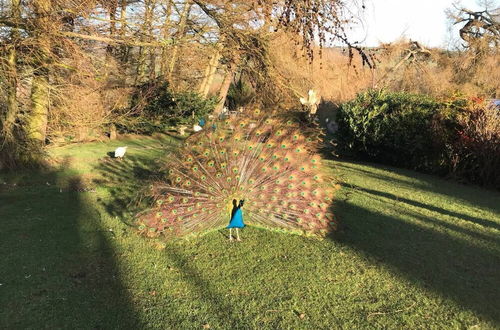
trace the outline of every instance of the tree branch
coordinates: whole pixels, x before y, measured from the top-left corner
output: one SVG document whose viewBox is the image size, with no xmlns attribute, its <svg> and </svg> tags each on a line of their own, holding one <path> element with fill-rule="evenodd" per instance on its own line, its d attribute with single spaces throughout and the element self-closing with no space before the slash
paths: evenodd
<svg viewBox="0 0 500 330">
<path fill-rule="evenodd" d="M 17 28 L 26 29 L 26 25 L 23 23 L 19 23 L 11 21 L 9 18 L 4 17 L 0 17 L 0 25 L 3 25 L 8 27 Z"/>
<path fill-rule="evenodd" d="M 136 46 L 157 47 L 161 47 L 165 46 L 165 43 L 157 42 L 150 42 L 134 41 L 118 39 L 111 38 L 92 35 L 89 35 L 72 32 L 67 31 L 59 32 L 59 34 L 63 36 L 76 38 L 88 40 L 98 41 L 107 43 L 122 44 Z"/>
</svg>

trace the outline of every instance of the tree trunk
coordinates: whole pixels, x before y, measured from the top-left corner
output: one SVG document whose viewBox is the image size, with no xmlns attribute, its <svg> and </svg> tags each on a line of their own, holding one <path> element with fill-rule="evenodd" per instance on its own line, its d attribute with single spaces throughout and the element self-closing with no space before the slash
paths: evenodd
<svg viewBox="0 0 500 330">
<path fill-rule="evenodd" d="M 126 16 L 127 4 L 127 0 L 121 0 L 120 7 L 120 35 L 121 37 L 125 36 L 126 30 Z"/>
<path fill-rule="evenodd" d="M 199 87 L 198 93 L 201 95 L 203 95 L 205 90 L 212 66 L 214 55 L 212 55 L 210 59 L 204 72 L 203 80 L 202 81 Z"/>
<path fill-rule="evenodd" d="M 192 4 L 192 0 L 186 0 L 186 2 L 180 18 L 179 27 L 176 34 L 176 38 L 174 41 L 174 46 L 171 54 L 171 58 L 169 66 L 168 77 L 168 81 L 172 84 L 172 80 L 174 71 L 178 56 L 180 41 L 185 37 L 187 21 Z"/>
<path fill-rule="evenodd" d="M 8 47 L 7 59 L 6 63 L 7 101 L 5 113 L 0 118 L 1 122 L 2 134 L 4 138 L 12 137 L 12 127 L 18 113 L 17 90 L 17 53 L 16 46 L 19 36 L 19 32 L 17 28 L 13 28 L 11 34 L 12 43 Z M 15 23 L 18 24 L 20 17 L 20 0 L 11 0 L 11 14 Z"/>
<path fill-rule="evenodd" d="M 49 35 L 52 24 L 50 17 L 52 6 L 51 0 L 35 0 L 34 5 L 36 18 L 35 20 L 36 30 L 37 52 L 34 67 L 31 91 L 31 112 L 28 117 L 26 131 L 28 137 L 32 139 L 42 146 L 45 144 L 48 116 L 49 102 L 49 74 L 48 65 L 50 60 L 51 46 L 51 41 Z"/>
<path fill-rule="evenodd" d="M 12 126 L 15 121 L 18 112 L 17 93 L 17 53 L 15 47 L 16 46 L 12 44 L 8 52 L 7 63 L 8 72 L 7 75 L 7 103 L 6 112 L 2 119 L 2 126 L 3 132 L 6 136 L 11 133 Z"/>
<path fill-rule="evenodd" d="M 125 38 L 127 25 L 126 19 L 127 1 L 128 0 L 121 0 L 120 9 L 120 36 L 122 40 Z M 122 62 L 126 63 L 128 61 L 129 47 L 129 46 L 125 45 L 125 44 L 121 46 L 121 58 Z"/>
<path fill-rule="evenodd" d="M 150 0 L 144 0 L 145 9 L 144 16 L 144 20 L 143 24 L 141 28 L 141 35 L 142 33 L 141 41 L 149 41 L 152 36 L 150 35 L 152 20 L 153 9 L 154 3 Z M 148 48 L 141 46 L 139 50 L 135 84 L 139 84 L 144 82 L 146 74 L 147 62 Z"/>
<path fill-rule="evenodd" d="M 269 33 L 270 31 L 271 26 L 272 22 L 272 14 L 271 7 L 267 6 L 265 6 L 263 10 L 264 18 L 264 23 L 262 27 L 262 29 L 264 32 L 264 34 Z"/>
<path fill-rule="evenodd" d="M 117 5 L 116 0 L 114 0 L 110 5 L 109 9 L 110 27 L 110 38 L 114 38 L 116 34 L 116 15 Z M 108 54 L 112 54 L 114 51 L 114 47 L 112 44 L 108 44 L 107 48 L 106 49 Z"/>
<path fill-rule="evenodd" d="M 44 145 L 46 136 L 49 101 L 49 90 L 48 73 L 43 70 L 37 70 L 32 80 L 31 101 L 32 102 L 31 111 L 27 127 L 27 136 L 36 141 L 41 145 Z"/>
<path fill-rule="evenodd" d="M 157 47 L 151 47 L 148 49 L 149 53 L 149 79 L 153 81 L 156 77 L 156 55 Z M 154 41 L 154 37 L 153 24 L 154 14 L 155 0 L 152 0 L 147 9 L 149 12 L 148 17 L 149 15 L 148 35 L 149 41 Z"/>
<path fill-rule="evenodd" d="M 205 75 L 199 89 L 200 96 L 201 95 L 206 98 L 207 97 L 215 75 L 221 56 L 220 50 L 220 46 L 218 45 L 215 51 L 212 55 L 205 71 Z"/>
<path fill-rule="evenodd" d="M 135 79 L 135 83 L 136 85 L 141 83 L 144 82 L 145 68 L 146 54 L 145 50 L 143 46 L 141 46 L 140 48 L 139 46 L 139 51 L 137 65 L 137 69 Z"/>
<path fill-rule="evenodd" d="M 236 64 L 232 64 L 228 69 L 228 70 L 221 86 L 218 97 L 219 97 L 219 101 L 217 105 L 214 110 L 214 114 L 217 116 L 221 114 L 223 110 L 226 99 L 229 89 L 234 77 L 234 75 L 236 72 L 237 66 Z"/>
<path fill-rule="evenodd" d="M 156 77 L 156 47 L 151 47 L 150 50 L 150 57 L 149 78 L 150 80 L 154 80 Z"/>
<path fill-rule="evenodd" d="M 172 7 L 173 5 L 171 0 L 166 0 L 166 7 L 164 12 L 165 20 L 162 27 L 162 37 L 164 44 L 161 50 L 160 70 L 161 76 L 167 76 L 168 52 L 167 42 L 170 38 L 170 33 L 171 21 L 170 17 L 172 13 Z"/>
</svg>

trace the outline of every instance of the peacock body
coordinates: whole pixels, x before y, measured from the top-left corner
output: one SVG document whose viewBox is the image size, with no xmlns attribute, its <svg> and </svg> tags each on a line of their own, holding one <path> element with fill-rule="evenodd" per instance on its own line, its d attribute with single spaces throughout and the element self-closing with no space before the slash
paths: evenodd
<svg viewBox="0 0 500 330">
<path fill-rule="evenodd" d="M 213 127 L 197 133 L 188 138 L 184 146 L 166 160 L 164 169 L 168 173 L 165 181 L 156 183 L 151 186 L 151 194 L 154 200 L 154 206 L 138 215 L 138 229 L 147 236 L 168 235 L 182 236 L 225 227 L 229 221 L 233 200 L 245 200 L 244 214 L 246 223 L 269 228 L 278 228 L 296 232 L 324 235 L 337 227 L 332 215 L 329 211 L 335 186 L 323 173 L 321 161 L 314 139 L 306 137 L 298 123 L 270 116 L 263 117 L 257 109 L 253 114 L 245 118 L 235 118 L 217 122 Z"/>
</svg>

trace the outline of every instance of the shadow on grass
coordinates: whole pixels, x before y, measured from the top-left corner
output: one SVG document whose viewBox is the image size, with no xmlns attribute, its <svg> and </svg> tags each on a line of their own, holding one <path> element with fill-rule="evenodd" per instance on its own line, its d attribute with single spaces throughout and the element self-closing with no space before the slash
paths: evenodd
<svg viewBox="0 0 500 330">
<path fill-rule="evenodd" d="M 498 253 L 500 246 L 500 238 L 489 237 L 491 249 L 466 237 L 459 237 L 429 228 L 429 223 L 436 227 L 443 226 L 448 229 L 458 231 L 462 234 L 474 237 L 470 232 L 457 230 L 462 228 L 420 214 L 416 216 L 410 212 L 406 214 L 412 221 L 404 220 L 399 216 L 389 216 L 378 211 L 347 200 L 338 200 L 334 207 L 334 212 L 338 215 L 345 230 L 333 235 L 332 238 L 382 262 L 387 264 L 391 268 L 419 286 L 435 292 L 443 297 L 453 299 L 457 304 L 475 312 L 493 322 L 500 323 L 500 257 Z M 442 209 L 437 209 L 389 194 L 359 187 L 355 188 L 378 198 L 382 197 L 444 213 Z M 470 221 L 480 222 L 481 219 L 464 219 Z M 488 221 L 489 228 L 498 228 Z"/>
<path fill-rule="evenodd" d="M 100 201 L 108 214 L 115 217 L 128 224 L 132 223 L 135 215 L 140 211 L 149 206 L 149 200 L 145 197 L 149 184 L 153 181 L 159 180 L 164 175 L 161 170 L 161 159 L 169 152 L 178 147 L 178 141 L 174 140 L 168 135 L 163 135 L 154 139 L 157 143 L 153 146 L 150 139 L 127 141 L 127 145 L 134 145 L 131 149 L 135 153 L 127 153 L 123 159 L 117 159 L 109 157 L 103 159 L 93 168 L 100 178 L 93 181 L 98 185 L 106 187 L 107 191 L 111 196 Z"/>
<path fill-rule="evenodd" d="M 439 213 L 439 214 L 453 217 L 457 218 L 461 220 L 467 221 L 487 227 L 495 229 L 500 231 L 500 224 L 493 221 L 487 219 L 483 219 L 475 217 L 465 214 L 448 210 L 438 207 L 420 202 L 413 200 L 407 198 L 399 197 L 393 194 L 376 190 L 365 188 L 355 185 L 351 184 L 350 187 L 359 191 L 361 191 L 371 195 L 382 197 L 397 202 L 403 203 L 430 211 Z"/>
<path fill-rule="evenodd" d="M 453 232 L 468 236 L 491 243 L 498 244 L 500 243 L 500 238 L 493 235 L 490 235 L 472 230 L 466 227 L 443 221 L 437 220 L 428 216 L 424 216 L 417 212 L 406 209 L 400 209 L 397 214 L 412 218 L 428 225 L 437 227 L 437 228 L 449 230 Z M 386 203 L 389 202 L 382 197 L 375 195 L 371 195 L 368 193 L 363 192 L 363 190 L 358 190 L 362 193 L 365 194 L 371 198 L 377 200 L 382 203 Z M 398 199 L 394 199 L 393 202 L 398 202 Z"/>
<path fill-rule="evenodd" d="M 99 164 L 96 169 L 102 178 L 94 180 L 95 183 L 105 186 L 111 196 L 110 197 L 100 201 L 105 208 L 107 213 L 113 216 L 117 217 L 126 222 L 130 222 L 133 216 L 138 212 L 140 207 L 148 206 L 146 202 L 141 199 L 146 195 L 141 192 L 148 190 L 148 183 L 161 177 L 161 173 L 155 160 L 147 156 L 127 156 L 124 160 L 111 159 L 107 159 Z"/>
<path fill-rule="evenodd" d="M 102 228 L 99 214 L 81 189 L 82 183 L 78 177 L 74 177 L 66 182 L 62 182 L 64 167 L 57 169 L 29 173 L 34 180 L 49 183 L 32 185 L 4 185 L 4 189 L 0 192 L 0 223 L 0 284 L 0 328 L 123 328 L 140 326 L 127 291 L 121 283 L 109 232 Z M 58 182 L 62 185 L 58 187 L 53 183 Z"/>
<path fill-rule="evenodd" d="M 212 324 L 215 328 L 238 329 L 250 328 L 249 322 L 243 318 L 237 312 L 226 300 L 224 295 L 220 293 L 218 289 L 214 287 L 210 280 L 206 278 L 194 267 L 189 259 L 175 245 L 171 245 L 165 250 L 168 258 L 175 266 L 180 271 L 181 277 L 188 287 L 199 299 L 208 308 L 207 312 L 218 320 L 219 324 L 217 325 Z"/>
<path fill-rule="evenodd" d="M 464 185 L 428 174 L 420 173 L 411 170 L 398 168 L 376 164 L 377 170 L 371 171 L 367 169 L 360 168 L 357 166 L 375 166 L 370 163 L 348 161 L 348 162 L 336 159 L 334 167 L 340 168 L 343 172 L 352 172 L 357 175 L 365 176 L 374 179 L 400 185 L 411 188 L 412 190 L 417 189 L 452 197 L 455 199 L 461 200 L 471 205 L 480 206 L 496 212 L 500 203 L 500 198 L 494 198 L 491 192 L 496 193 L 496 191 L 469 185 Z M 382 172 L 398 173 L 399 178 L 387 174 Z M 465 187 L 468 189 L 457 189 L 457 187 Z M 472 195 L 477 194 L 477 196 Z"/>
<path fill-rule="evenodd" d="M 126 145 L 133 146 L 123 159 L 117 159 L 110 157 L 104 158 L 93 168 L 100 178 L 93 181 L 97 184 L 106 187 L 108 192 L 111 196 L 100 201 L 103 205 L 107 213 L 129 224 L 137 212 L 142 210 L 148 206 L 148 201 L 141 200 L 146 195 L 141 192 L 147 191 L 150 182 L 160 179 L 163 175 L 160 169 L 161 165 L 161 159 L 167 153 L 175 149 L 183 138 L 172 138 L 171 135 L 166 134 L 147 139 L 126 140 Z M 153 146 L 151 142 L 152 138 L 156 142 Z"/>
</svg>

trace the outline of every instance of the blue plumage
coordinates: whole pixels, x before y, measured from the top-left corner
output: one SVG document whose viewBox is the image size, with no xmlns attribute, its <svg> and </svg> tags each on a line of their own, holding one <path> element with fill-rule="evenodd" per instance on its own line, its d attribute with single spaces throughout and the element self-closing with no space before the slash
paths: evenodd
<svg viewBox="0 0 500 330">
<path fill-rule="evenodd" d="M 243 220 L 243 216 L 242 211 L 240 207 L 238 207 L 235 211 L 232 216 L 229 225 L 225 228 L 243 228 L 245 225 Z"/>
</svg>

